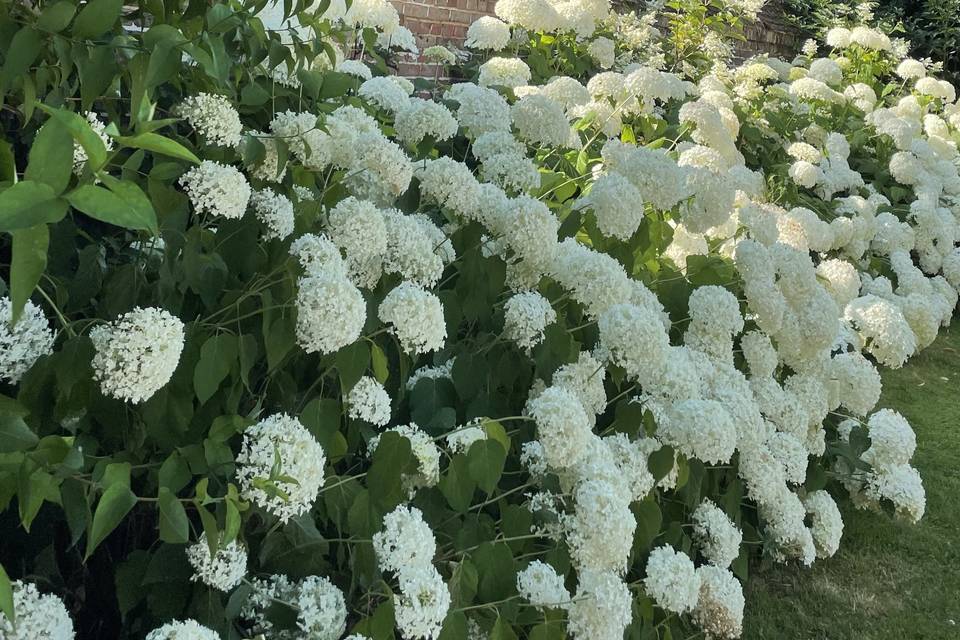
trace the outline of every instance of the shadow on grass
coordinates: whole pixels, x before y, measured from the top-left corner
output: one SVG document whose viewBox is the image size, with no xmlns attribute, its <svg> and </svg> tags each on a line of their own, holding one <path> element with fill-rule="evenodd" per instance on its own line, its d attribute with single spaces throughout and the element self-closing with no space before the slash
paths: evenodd
<svg viewBox="0 0 960 640">
<path fill-rule="evenodd" d="M 880 406 L 894 409 L 906 416 L 916 432 L 918 445 L 913 461 L 922 476 L 927 496 L 926 514 L 917 526 L 893 521 L 886 516 L 841 505 L 845 526 L 841 548 L 833 558 L 816 562 L 812 568 L 766 564 L 754 568 L 745 590 L 746 602 L 743 640 L 853 640 L 960 639 L 960 320 L 900 370 L 884 370 Z"/>
</svg>

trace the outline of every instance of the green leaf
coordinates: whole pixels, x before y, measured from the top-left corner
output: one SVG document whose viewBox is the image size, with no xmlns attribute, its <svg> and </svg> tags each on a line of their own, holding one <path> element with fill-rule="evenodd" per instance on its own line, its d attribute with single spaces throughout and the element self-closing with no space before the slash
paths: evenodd
<svg viewBox="0 0 960 640">
<path fill-rule="evenodd" d="M 46 267 L 49 241 L 49 231 L 46 224 L 41 224 L 29 228 L 12 231 L 12 249 L 10 279 L 10 295 L 12 303 L 11 318 L 11 325 L 16 324 L 27 301 L 37 285 Z"/>
<path fill-rule="evenodd" d="M 295 332 L 295 319 L 289 316 L 281 316 L 269 324 L 269 328 L 264 327 L 264 338 L 269 372 L 273 371 L 293 347 L 296 341 Z"/>
<path fill-rule="evenodd" d="M 227 544 L 236 539 L 241 527 L 241 519 L 240 512 L 234 499 L 227 499 L 226 504 L 225 529 L 223 535 L 224 543 Z"/>
<path fill-rule="evenodd" d="M 0 610 L 11 623 L 15 623 L 15 616 L 11 581 L 2 564 L 0 564 Z"/>
<path fill-rule="evenodd" d="M 675 461 L 675 457 L 674 450 L 669 445 L 664 445 L 659 449 L 651 453 L 648 459 L 648 463 L 649 469 L 655 480 L 659 481 L 668 475 L 674 467 Z"/>
<path fill-rule="evenodd" d="M 160 486 L 169 489 L 172 493 L 176 493 L 185 487 L 189 482 L 192 477 L 187 462 L 179 452 L 173 451 L 162 464 L 158 473 L 158 481 Z"/>
<path fill-rule="evenodd" d="M 493 420 L 485 420 L 483 422 L 483 428 L 488 438 L 498 442 L 502 445 L 505 451 L 509 452 L 511 444 L 511 441 L 504 428 L 500 422 Z"/>
<path fill-rule="evenodd" d="M 635 553 L 644 553 L 649 550 L 660 530 L 662 522 L 662 516 L 660 508 L 654 499 L 649 497 L 630 506 L 637 523 L 635 531 L 633 547 Z"/>
<path fill-rule="evenodd" d="M 467 455 L 468 461 L 468 470 L 471 478 L 476 481 L 477 485 L 489 495 L 494 491 L 501 476 L 506 458 L 506 452 L 500 442 L 490 439 L 485 439 L 472 443 Z"/>
<path fill-rule="evenodd" d="M 222 382 L 229 374 L 238 357 L 238 348 L 236 336 L 228 334 L 219 334 L 206 339 L 201 349 L 200 358 L 195 368 L 193 380 L 194 390 L 201 404 L 206 402 L 217 390 Z"/>
<path fill-rule="evenodd" d="M 567 637 L 563 630 L 563 625 L 558 621 L 552 620 L 535 626 L 530 632 L 529 640 L 565 640 Z M 628 636 L 632 638 L 633 636 Z"/>
<path fill-rule="evenodd" d="M 9 453 L 29 450 L 36 446 L 39 441 L 38 436 L 30 429 L 21 416 L 4 412 L 0 417 L 0 453 Z"/>
<path fill-rule="evenodd" d="M 339 373 L 343 389 L 350 389 L 357 383 L 367 370 L 370 359 L 370 351 L 366 342 L 361 340 L 340 349 L 335 356 L 335 365 Z"/>
<path fill-rule="evenodd" d="M 16 163 L 13 152 L 13 149 L 10 143 L 4 140 L 0 139 L 0 181 L 15 183 L 17 179 Z"/>
<path fill-rule="evenodd" d="M 72 207 L 98 220 L 126 228 L 156 230 L 156 219 L 154 214 L 152 220 L 141 211 L 137 211 L 131 208 L 129 202 L 115 192 L 96 185 L 84 184 L 65 195 Z M 152 205 L 150 211 L 152 215 Z"/>
<path fill-rule="evenodd" d="M 127 147 L 142 149 L 163 155 L 187 161 L 198 165 L 200 160 L 194 153 L 179 143 L 156 133 L 147 132 L 132 136 L 119 136 L 115 138 L 119 143 Z"/>
<path fill-rule="evenodd" d="M 376 380 L 382 384 L 388 379 L 389 371 L 388 361 L 386 355 L 377 343 L 372 343 L 370 347 L 372 366 Z"/>
<path fill-rule="evenodd" d="M 80 11 L 71 33 L 78 38 L 91 38 L 100 35 L 109 30 L 120 15 L 122 7 L 123 0 L 92 0 Z"/>
<path fill-rule="evenodd" d="M 211 556 L 215 556 L 219 547 L 219 533 L 215 516 L 199 503 L 194 503 L 200 516 L 204 532 L 206 542 Z"/>
<path fill-rule="evenodd" d="M 175 544 L 181 544 L 189 541 L 189 521 L 182 503 L 167 487 L 160 487 L 158 494 L 159 524 L 159 536 L 162 541 Z"/>
<path fill-rule="evenodd" d="M 469 509 L 476 487 L 476 483 L 472 478 L 468 468 L 466 456 L 462 455 L 454 455 L 441 479 L 439 486 L 441 492 L 454 510 L 460 513 L 464 513 Z"/>
<path fill-rule="evenodd" d="M 180 68 L 182 53 L 180 47 L 182 40 L 168 37 L 159 41 L 150 54 L 149 60 L 146 71 L 145 81 L 147 88 L 153 88 L 170 81 Z"/>
<path fill-rule="evenodd" d="M 41 14 L 37 23 L 38 28 L 46 32 L 56 33 L 66 28 L 72 20 L 76 12 L 76 5 L 72 2 L 68 0 L 60 0 L 60 1 L 46 7 Z"/>
<path fill-rule="evenodd" d="M 352 75 L 334 71 L 325 73 L 319 96 L 321 99 L 336 98 L 346 95 L 351 89 L 355 89 L 359 85 L 359 80 Z"/>
<path fill-rule="evenodd" d="M 51 119 L 45 123 L 36 136 L 29 152 L 29 161 L 24 175 L 25 179 L 49 185 L 58 196 L 66 189 L 72 173 L 73 163 L 73 155 L 64 151 L 73 147 L 73 139 L 68 129 L 58 120 Z"/>
<path fill-rule="evenodd" d="M 10 231 L 32 227 L 40 224 L 57 222 L 63 218 L 67 209 L 67 203 L 58 197 L 54 190 L 47 184 L 30 180 L 24 180 L 0 192 L 0 231 Z"/>
<path fill-rule="evenodd" d="M 36 464 L 28 459 L 21 465 L 18 476 L 17 492 L 21 522 L 25 530 L 29 532 L 31 524 L 42 506 L 43 502 L 47 500 L 55 502 L 59 497 L 59 482 L 54 476 L 38 468 Z"/>
<path fill-rule="evenodd" d="M 127 180 L 122 181 L 107 175 L 102 175 L 101 179 L 113 193 L 122 199 L 131 209 L 133 220 L 130 224 L 124 225 L 130 228 L 147 230 L 155 235 L 159 235 L 159 230 L 156 213 L 150 200 L 140 187 L 136 184 Z"/>
<path fill-rule="evenodd" d="M 43 42 L 38 32 L 32 26 L 28 25 L 22 27 L 13 37 L 5 50 L 6 58 L 0 72 L 0 91 L 10 86 L 11 82 L 18 77 L 27 73 L 43 48 Z"/>
<path fill-rule="evenodd" d="M 89 48 L 86 56 L 76 57 L 75 62 L 78 71 L 81 96 L 81 108 L 86 111 L 91 111 L 94 102 L 107 93 L 110 85 L 118 75 L 119 69 L 115 48 L 108 45 Z"/>
<path fill-rule="evenodd" d="M 465 614 L 459 611 L 451 611 L 444 620 L 442 628 L 437 640 L 462 640 L 470 637 Z"/>
<path fill-rule="evenodd" d="M 489 640 L 517 640 L 517 636 L 510 625 L 504 621 L 502 617 L 498 617 L 489 635 Z"/>
<path fill-rule="evenodd" d="M 472 561 L 478 570 L 478 596 L 480 602 L 491 602 L 508 598 L 516 593 L 516 564 L 510 548 L 506 543 L 483 542 L 472 554 Z"/>
<path fill-rule="evenodd" d="M 372 457 L 372 463 L 367 475 L 367 484 L 372 502 L 385 510 L 391 509 L 402 500 L 405 494 L 401 482 L 401 475 L 411 460 L 411 445 L 409 440 L 392 431 L 382 433 Z"/>
<path fill-rule="evenodd" d="M 61 503 L 66 521 L 71 534 L 70 541 L 71 548 L 77 543 L 87 530 L 92 518 L 84 484 L 75 479 L 66 479 L 61 486 Z"/>
<path fill-rule="evenodd" d="M 87 165 L 93 171 L 97 171 L 106 163 L 107 151 L 103 141 L 100 137 L 92 128 L 89 122 L 82 116 L 74 112 L 50 107 L 44 104 L 37 104 L 38 108 L 57 120 L 66 127 L 73 137 L 83 148 L 87 156 Z M 92 6 L 88 4 L 86 10 Z M 95 4 L 99 0 L 93 0 Z"/>
<path fill-rule="evenodd" d="M 478 586 L 478 576 L 477 569 L 470 560 L 465 558 L 454 568 L 451 577 L 449 587 L 451 594 L 453 606 L 457 608 L 465 607 L 472 604 L 476 595 Z"/>
<path fill-rule="evenodd" d="M 103 540 L 122 522 L 124 518 L 137 503 L 137 499 L 129 487 L 121 483 L 117 483 L 110 486 L 101 497 L 94 514 L 84 559 L 88 559 Z"/>
</svg>

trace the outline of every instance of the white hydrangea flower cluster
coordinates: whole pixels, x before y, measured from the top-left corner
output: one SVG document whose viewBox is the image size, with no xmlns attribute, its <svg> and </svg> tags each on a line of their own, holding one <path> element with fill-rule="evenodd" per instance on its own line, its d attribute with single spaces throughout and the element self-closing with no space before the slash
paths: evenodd
<svg viewBox="0 0 960 640">
<path fill-rule="evenodd" d="M 237 477 L 243 499 L 248 500 L 275 516 L 284 524 L 291 518 L 307 512 L 312 506 L 324 482 L 324 467 L 327 459 L 323 448 L 297 418 L 284 414 L 276 414 L 262 420 L 244 432 L 240 452 L 237 457 Z M 279 468 L 279 475 L 273 472 Z"/>
<path fill-rule="evenodd" d="M 321 254 L 324 259 L 318 260 L 314 252 L 323 248 L 322 244 L 311 243 L 309 249 L 301 242 L 297 247 L 306 251 L 305 259 L 331 267 L 324 270 L 322 266 L 301 278 L 298 282 L 296 304 L 297 311 L 296 328 L 297 343 L 308 353 L 319 352 L 325 354 L 334 352 L 354 342 L 360 337 L 366 318 L 366 303 L 360 291 L 349 279 L 337 249 L 330 243 L 335 254 Z"/>
<path fill-rule="evenodd" d="M 39 358 L 52 353 L 56 337 L 41 309 L 28 300 L 17 323 L 11 327 L 10 322 L 12 318 L 12 303 L 9 297 L 3 295 L 0 299 L 0 380 L 5 380 L 12 384 L 17 384 L 23 376 Z"/>
<path fill-rule="evenodd" d="M 701 577 L 691 560 L 681 551 L 676 551 L 671 546 L 663 545 L 650 552 L 646 568 L 646 576 L 643 583 L 648 595 L 654 599 L 658 605 L 668 611 L 680 614 L 692 611 L 697 607 L 701 585 Z"/>
<path fill-rule="evenodd" d="M 186 99 L 173 110 L 175 114 L 185 119 L 210 144 L 227 147 L 234 147 L 240 143 L 241 138 L 242 126 L 239 115 L 227 97 L 215 94 L 200 93 Z"/>
<path fill-rule="evenodd" d="M 625 630 L 632 620 L 632 595 L 626 583 L 612 572 L 585 571 L 580 573 L 577 591 L 568 610 L 568 630 L 575 640 L 608 639 L 622 638 Z"/>
<path fill-rule="evenodd" d="M 482 87 L 488 87 L 499 86 L 509 88 L 516 88 L 527 84 L 531 78 L 531 72 L 528 66 L 521 60 L 514 58 L 492 57 L 481 65 L 479 71 L 478 84 Z"/>
<path fill-rule="evenodd" d="M 391 413 L 391 399 L 384 386 L 371 376 L 363 376 L 354 386 L 347 395 L 348 414 L 351 418 L 363 420 L 378 426 L 384 426 L 390 421 Z"/>
<path fill-rule="evenodd" d="M 843 521 L 839 509 L 830 494 L 823 490 L 818 490 L 807 494 L 803 499 L 804 506 L 812 521 L 811 531 L 817 551 L 817 558 L 823 558 L 832 557 L 838 549 L 843 532 Z"/>
<path fill-rule="evenodd" d="M 379 308 L 378 313 L 380 320 L 390 325 L 405 352 L 419 354 L 442 349 L 447 336 L 442 304 L 437 296 L 412 282 L 405 281 L 390 291 L 384 299 Z"/>
<path fill-rule="evenodd" d="M 146 635 L 146 640 L 219 640 L 220 637 L 218 633 L 206 627 L 191 619 L 180 621 L 175 621 L 167 623 L 158 628 L 151 631 Z"/>
<path fill-rule="evenodd" d="M 251 581 L 252 592 L 241 608 L 240 617 L 249 623 L 254 633 L 264 634 L 279 640 L 292 640 L 306 637 L 318 640 L 339 640 L 346 629 L 347 610 L 342 591 L 326 577 L 310 576 L 298 581 L 293 581 L 283 575 L 272 575 L 265 579 L 255 578 Z M 282 603 L 297 612 L 295 628 L 275 628 L 267 614 L 275 603 Z"/>
<path fill-rule="evenodd" d="M 511 36 L 509 25 L 493 16 L 482 16 L 469 25 L 464 45 L 469 48 L 481 50 L 500 51 L 508 46 Z"/>
<path fill-rule="evenodd" d="M 739 554 L 742 540 L 742 533 L 722 510 L 709 500 L 704 500 L 693 513 L 694 537 L 704 557 L 712 564 L 723 569 L 729 567 Z"/>
<path fill-rule="evenodd" d="M 730 571 L 714 565 L 705 565 L 697 568 L 696 572 L 700 582 L 700 590 L 697 604 L 692 614 L 693 619 L 708 637 L 725 638 L 739 638 L 742 632 L 743 613 L 745 602 L 741 584 Z"/>
<path fill-rule="evenodd" d="M 0 615 L 0 636 L 6 640 L 73 640 L 75 636 L 74 625 L 64 604 L 58 597 L 52 594 L 42 594 L 33 583 L 16 580 L 11 583 L 14 610 L 16 619 L 16 626 L 4 615 Z"/>
<path fill-rule="evenodd" d="M 396 113 L 395 126 L 398 138 L 407 144 L 415 146 L 428 136 L 437 141 L 444 141 L 456 134 L 458 127 L 458 122 L 446 107 L 434 101 L 417 98 L 409 98 L 407 104 Z"/>
<path fill-rule="evenodd" d="M 866 424 L 871 445 L 860 458 L 872 468 L 866 475 L 854 474 L 848 463 L 837 459 L 838 470 L 846 475 L 845 486 L 851 493 L 855 503 L 861 507 L 878 508 L 882 501 L 889 501 L 893 506 L 897 515 L 911 522 L 917 522 L 923 516 L 926 505 L 925 493 L 919 473 L 909 464 L 916 447 L 916 437 L 908 422 L 897 412 L 884 408 L 871 415 Z M 841 430 L 841 439 L 849 439 L 849 430 Z M 824 518 L 832 523 L 832 514 L 828 513 Z M 823 525 L 837 527 L 834 523 Z"/>
<path fill-rule="evenodd" d="M 252 192 L 249 202 L 258 220 L 265 226 L 264 239 L 268 240 L 275 239 L 282 240 L 293 234 L 295 222 L 293 204 L 287 197 L 277 193 L 271 189 L 267 188 Z"/>
<path fill-rule="evenodd" d="M 194 571 L 191 580 L 198 581 L 221 591 L 228 592 L 238 585 L 246 575 L 248 557 L 246 548 L 236 540 L 218 548 L 215 554 L 211 556 L 210 550 L 205 535 L 203 533 L 199 540 L 187 548 L 186 552 L 187 558 Z"/>
<path fill-rule="evenodd" d="M 504 336 L 513 341 L 520 347 L 528 351 L 543 340 L 546 327 L 556 321 L 556 313 L 547 299 L 537 292 L 532 291 L 515 294 L 508 299 L 504 306 Z"/>
<path fill-rule="evenodd" d="M 134 403 L 142 403 L 167 384 L 177 367 L 184 344 L 184 324 L 177 318 L 164 310 L 150 307 L 145 309 L 137 308 L 121 316 L 111 323 L 94 327 L 89 334 L 96 353 L 92 361 L 94 377 L 100 384 L 101 391 L 106 395 Z"/>
<path fill-rule="evenodd" d="M 418 471 L 415 475 L 403 474 L 402 481 L 404 487 L 412 497 L 420 487 L 435 487 L 440 479 L 440 451 L 432 438 L 415 424 L 411 424 L 392 427 L 387 432 L 394 432 L 410 441 L 412 452 L 418 463 Z M 372 456 L 380 443 L 380 433 L 371 438 L 368 444 L 368 452 Z"/>
<path fill-rule="evenodd" d="M 398 627 L 404 638 L 428 640 L 435 640 L 439 634 L 451 603 L 450 593 L 440 574 L 433 565 L 433 558 L 436 552 L 436 541 L 428 524 L 423 520 L 421 512 L 416 508 L 400 505 L 384 517 L 383 529 L 373 536 L 374 551 L 381 571 L 396 573 L 401 593 L 394 595 L 395 614 Z"/>
<path fill-rule="evenodd" d="M 191 169 L 179 178 L 179 183 L 184 189 L 189 197 L 195 211 L 199 214 L 206 214 L 231 219 L 239 219 L 245 214 L 251 195 L 251 188 L 243 174 L 235 167 L 204 159 L 198 166 Z"/>
<path fill-rule="evenodd" d="M 484 418 L 476 418 L 467 424 L 448 433 L 445 437 L 450 454 L 467 453 L 473 444 L 480 441 L 486 440 L 488 435 L 484 427 Z"/>
<path fill-rule="evenodd" d="M 363 82 L 357 93 L 368 102 L 374 104 L 380 108 L 395 114 L 408 106 L 410 102 L 410 98 L 406 91 L 396 82 L 386 76 L 377 76 Z"/>
<path fill-rule="evenodd" d="M 516 580 L 518 593 L 531 604 L 537 607 L 550 608 L 564 608 L 570 605 L 571 596 L 564 584 L 564 580 L 553 567 L 538 560 L 534 560 L 523 570 L 517 573 Z"/>
</svg>

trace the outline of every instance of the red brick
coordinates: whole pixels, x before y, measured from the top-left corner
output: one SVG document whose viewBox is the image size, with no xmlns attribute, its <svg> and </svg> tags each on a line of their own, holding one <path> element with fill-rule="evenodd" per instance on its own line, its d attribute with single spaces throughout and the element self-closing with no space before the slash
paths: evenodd
<svg viewBox="0 0 960 640">
<path fill-rule="evenodd" d="M 428 10 L 428 17 L 431 21 L 440 22 L 446 21 L 450 19 L 450 9 L 439 7 L 430 7 Z"/>
<path fill-rule="evenodd" d="M 455 9 L 450 11 L 450 21 L 462 24 L 470 24 L 474 19 L 474 15 L 465 11 L 457 10 Z"/>
<path fill-rule="evenodd" d="M 404 15 L 419 18 L 427 18 L 429 13 L 429 8 L 423 4 L 406 3 L 403 8 L 404 10 Z"/>
</svg>

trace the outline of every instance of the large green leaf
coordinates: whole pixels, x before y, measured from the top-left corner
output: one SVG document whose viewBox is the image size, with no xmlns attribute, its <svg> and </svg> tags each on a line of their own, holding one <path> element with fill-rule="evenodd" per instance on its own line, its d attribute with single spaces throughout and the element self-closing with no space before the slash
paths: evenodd
<svg viewBox="0 0 960 640">
<path fill-rule="evenodd" d="M 485 439 L 473 443 L 468 452 L 468 470 L 471 477 L 483 491 L 489 495 L 494 491 L 501 476 L 506 458 L 506 452 L 502 444 L 496 440 L 490 439 Z"/>
<path fill-rule="evenodd" d="M 43 42 L 38 31 L 28 24 L 22 27 L 13 37 L 6 49 L 6 58 L 0 72 L 0 91 L 10 86 L 11 82 L 28 71 L 42 50 Z"/>
<path fill-rule="evenodd" d="M 152 132 L 147 132 L 131 136 L 122 136 L 116 137 L 117 141 L 124 146 L 143 149 L 159 154 L 184 160 L 192 163 L 199 164 L 200 160 L 194 153 L 179 143 L 163 136 Z"/>
<path fill-rule="evenodd" d="M 382 434 L 372 457 L 372 463 L 367 475 L 367 484 L 370 494 L 371 502 L 385 510 L 391 509 L 402 500 L 405 493 L 402 487 L 401 480 L 402 473 L 411 461 L 411 445 L 409 440 L 392 431 L 388 431 Z"/>
<path fill-rule="evenodd" d="M 0 139 L 0 182 L 8 182 L 15 183 L 17 179 L 16 163 L 14 157 L 12 145 L 5 140 Z"/>
<path fill-rule="evenodd" d="M 71 176 L 73 165 L 73 154 L 66 152 L 73 147 L 73 138 L 69 130 L 58 120 L 52 119 L 45 123 L 36 136 L 29 152 L 29 160 L 24 176 L 26 180 L 31 180 L 49 185 L 57 195 L 66 189 Z"/>
<path fill-rule="evenodd" d="M 13 231 L 12 253 L 10 277 L 10 290 L 12 305 L 12 311 L 11 324 L 15 324 L 18 320 L 27 301 L 37 285 L 46 267 L 49 241 L 49 231 L 46 224 L 41 224 L 29 228 Z"/>
<path fill-rule="evenodd" d="M 517 640 L 517 636 L 510 625 L 502 617 L 498 617 L 496 622 L 493 627 L 489 636 L 489 640 Z"/>
<path fill-rule="evenodd" d="M 124 518 L 137 503 L 137 499 L 128 486 L 121 483 L 114 483 L 106 490 L 98 503 L 93 519 L 85 553 L 85 559 L 89 558 L 102 541 L 122 522 Z"/>
<path fill-rule="evenodd" d="M 38 28 L 46 32 L 56 33 L 66 28 L 70 23 L 76 13 L 76 7 L 75 3 L 68 0 L 61 0 L 46 7 L 42 12 L 37 23 Z"/>
<path fill-rule="evenodd" d="M 4 413 L 0 417 L 0 453 L 8 453 L 32 449 L 39 441 L 38 437 L 29 427 L 20 415 Z"/>
<path fill-rule="evenodd" d="M 108 189 L 95 185 L 88 184 L 82 185 L 65 195 L 71 206 L 80 211 L 94 218 L 110 224 L 133 229 L 156 230 L 156 217 L 148 200 L 149 213 L 144 210 L 142 206 L 135 208 L 131 206 L 131 194 L 126 188 L 116 189 L 117 184 L 130 185 L 139 191 L 139 188 L 127 182 L 116 181 L 111 184 L 112 189 Z"/>
<path fill-rule="evenodd" d="M 160 539 L 168 543 L 181 544 L 189 541 L 189 521 L 185 510 L 180 500 L 166 487 L 160 487 L 158 494 L 159 526 L 159 533 Z"/>
<path fill-rule="evenodd" d="M 11 231 L 33 227 L 39 224 L 56 222 L 63 218 L 67 209 L 67 203 L 58 197 L 54 190 L 47 184 L 30 180 L 24 180 L 0 192 L 0 231 Z"/>
<path fill-rule="evenodd" d="M 220 334 L 209 338 L 202 345 L 200 358 L 195 368 L 193 382 L 196 395 L 201 404 L 206 402 L 218 389 L 222 381 L 226 378 L 237 361 L 238 353 L 237 338 L 230 334 Z"/>
<path fill-rule="evenodd" d="M 28 532 L 44 501 L 56 502 L 59 498 L 59 480 L 49 473 L 37 467 L 37 464 L 27 460 L 21 466 L 18 478 L 18 486 L 17 490 L 19 510 L 22 526 Z"/>
<path fill-rule="evenodd" d="M 454 455 L 440 480 L 439 488 L 449 504 L 456 511 L 462 513 L 469 509 L 476 487 L 476 483 L 469 471 L 466 456 L 462 455 Z"/>
<path fill-rule="evenodd" d="M 124 0 L 92 0 L 80 11 L 71 33 L 78 38 L 91 38 L 100 35 L 109 30 L 120 15 Z"/>
<path fill-rule="evenodd" d="M 335 355 L 335 363 L 340 375 L 341 383 L 344 389 L 350 389 L 357 383 L 367 370 L 370 359 L 370 350 L 366 342 L 361 340 L 340 349 Z"/>
<path fill-rule="evenodd" d="M 2 564 L 0 564 L 0 609 L 9 622 L 15 622 L 15 615 L 13 601 L 12 587 L 11 582 Z"/>
<path fill-rule="evenodd" d="M 105 164 L 107 157 L 107 151 L 103 141 L 85 118 L 74 112 L 62 109 L 54 108 L 44 104 L 38 104 L 37 107 L 65 126 L 74 138 L 83 148 L 87 156 L 87 164 L 92 171 L 97 171 Z M 87 5 L 85 11 L 89 9 L 91 5 Z M 100 0 L 94 0 L 95 3 Z"/>
</svg>

